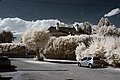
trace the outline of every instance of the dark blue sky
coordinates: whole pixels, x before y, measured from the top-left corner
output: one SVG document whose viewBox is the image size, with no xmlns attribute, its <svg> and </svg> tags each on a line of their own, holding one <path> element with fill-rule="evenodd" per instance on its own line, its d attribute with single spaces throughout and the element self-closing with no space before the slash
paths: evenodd
<svg viewBox="0 0 120 80">
<path fill-rule="evenodd" d="M 104 14 L 109 12 L 110 11 L 115 8 L 120 8 L 120 0 L 1 0 L 0 5 L 0 16 L 1 18 L 12 17 L 18 17 L 22 19 L 27 20 L 50 19 L 57 19 L 64 22 L 68 24 L 71 24 L 75 22 L 76 21 L 82 22 L 85 21 L 89 21 L 93 24 L 97 24 L 100 18 L 104 16 Z M 109 18 L 113 23 L 119 27 L 120 27 L 120 14 L 113 16 Z"/>
</svg>

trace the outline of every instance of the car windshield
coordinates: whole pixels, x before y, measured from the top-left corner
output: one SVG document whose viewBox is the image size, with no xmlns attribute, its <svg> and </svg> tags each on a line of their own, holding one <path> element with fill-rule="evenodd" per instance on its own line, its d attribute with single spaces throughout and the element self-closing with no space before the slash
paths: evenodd
<svg viewBox="0 0 120 80">
<path fill-rule="evenodd" d="M 93 60 L 100 60 L 100 58 L 98 57 L 94 57 Z"/>
</svg>

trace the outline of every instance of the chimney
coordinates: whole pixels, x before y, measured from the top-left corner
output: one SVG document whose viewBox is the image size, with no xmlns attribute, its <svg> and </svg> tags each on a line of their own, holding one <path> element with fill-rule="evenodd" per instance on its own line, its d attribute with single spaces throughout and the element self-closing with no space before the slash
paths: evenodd
<svg viewBox="0 0 120 80">
<path fill-rule="evenodd" d="M 78 32 L 79 30 L 79 25 L 77 23 L 75 26 L 76 31 Z"/>
<path fill-rule="evenodd" d="M 59 23 L 57 23 L 56 26 L 56 30 L 59 30 Z"/>
</svg>

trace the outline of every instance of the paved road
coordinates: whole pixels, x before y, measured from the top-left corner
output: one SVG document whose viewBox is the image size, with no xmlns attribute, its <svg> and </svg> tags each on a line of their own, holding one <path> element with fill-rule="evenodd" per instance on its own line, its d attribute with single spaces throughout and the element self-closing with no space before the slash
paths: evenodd
<svg viewBox="0 0 120 80">
<path fill-rule="evenodd" d="M 78 67 L 77 64 L 64 64 L 44 62 L 40 62 L 36 61 L 35 62 L 31 59 L 14 59 L 16 58 L 12 59 L 11 58 L 12 64 L 17 66 L 16 72 L 4 72 L 0 73 L 2 75 L 0 76 L 7 77 L 12 77 L 12 80 L 120 80 L 120 70 L 116 70 L 111 68 L 97 68 L 91 69 L 82 67 Z"/>
</svg>

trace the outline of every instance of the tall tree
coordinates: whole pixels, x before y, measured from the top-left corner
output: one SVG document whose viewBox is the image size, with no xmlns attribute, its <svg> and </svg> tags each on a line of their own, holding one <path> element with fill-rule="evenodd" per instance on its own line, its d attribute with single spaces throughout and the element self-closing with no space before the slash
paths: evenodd
<svg viewBox="0 0 120 80">
<path fill-rule="evenodd" d="M 106 26 L 112 26 L 112 25 L 111 21 L 107 18 L 102 17 L 99 21 L 98 25 L 99 27 Z"/>
<path fill-rule="evenodd" d="M 22 42 L 24 43 L 29 47 L 35 50 L 36 50 L 36 51 L 37 60 L 42 60 L 43 58 L 39 55 L 42 55 L 38 52 L 41 52 L 41 49 L 44 48 L 48 41 L 50 36 L 49 37 L 49 32 L 45 30 L 39 29 L 27 29 L 29 30 L 25 31 L 22 37 Z"/>
<path fill-rule="evenodd" d="M 107 36 L 119 36 L 119 32 L 117 27 L 114 25 L 113 26 L 111 22 L 108 18 L 104 18 L 102 17 L 99 21 L 98 26 L 99 26 L 97 30 L 97 34 Z"/>
</svg>

